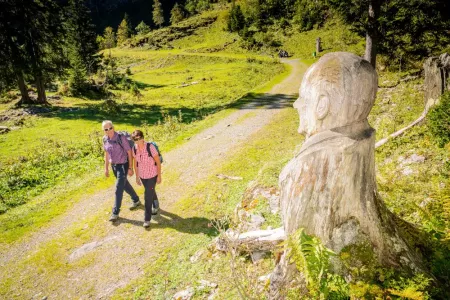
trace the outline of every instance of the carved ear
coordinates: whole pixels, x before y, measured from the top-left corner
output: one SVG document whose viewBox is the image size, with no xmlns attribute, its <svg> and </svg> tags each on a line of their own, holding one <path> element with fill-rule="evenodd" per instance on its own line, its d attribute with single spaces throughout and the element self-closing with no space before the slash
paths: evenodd
<svg viewBox="0 0 450 300">
<path fill-rule="evenodd" d="M 316 108 L 316 115 L 318 120 L 321 120 L 325 118 L 329 111 L 330 105 L 330 101 L 327 95 L 320 95 L 319 98 Z"/>
</svg>

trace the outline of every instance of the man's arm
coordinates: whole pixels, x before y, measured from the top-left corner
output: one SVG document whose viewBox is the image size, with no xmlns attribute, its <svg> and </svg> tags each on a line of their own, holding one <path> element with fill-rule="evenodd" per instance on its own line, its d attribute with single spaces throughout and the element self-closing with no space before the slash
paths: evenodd
<svg viewBox="0 0 450 300">
<path fill-rule="evenodd" d="M 104 170 L 106 178 L 107 177 L 109 177 L 109 157 L 108 152 L 105 151 L 104 154 L 105 152 L 104 158 L 105 162 L 104 164 L 105 170 Z"/>
</svg>

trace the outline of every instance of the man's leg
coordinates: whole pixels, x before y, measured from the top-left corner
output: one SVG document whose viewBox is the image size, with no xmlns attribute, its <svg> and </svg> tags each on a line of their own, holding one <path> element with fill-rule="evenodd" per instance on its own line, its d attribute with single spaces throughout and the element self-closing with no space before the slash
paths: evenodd
<svg viewBox="0 0 450 300">
<path fill-rule="evenodd" d="M 124 189 L 127 194 L 129 194 L 133 202 L 135 203 L 139 202 L 139 198 L 133 187 L 131 185 L 125 175 L 125 178 Z M 125 170 L 125 174 L 128 174 L 128 164 L 127 162 L 124 166 Z"/>
<path fill-rule="evenodd" d="M 126 176 L 125 166 L 121 164 L 122 165 L 114 165 L 112 166 L 113 172 L 116 178 L 116 182 L 115 185 L 116 189 L 115 194 L 115 204 L 113 208 L 113 214 L 118 215 L 120 212 L 121 205 L 122 201 L 124 188 L 125 188 Z"/>
</svg>

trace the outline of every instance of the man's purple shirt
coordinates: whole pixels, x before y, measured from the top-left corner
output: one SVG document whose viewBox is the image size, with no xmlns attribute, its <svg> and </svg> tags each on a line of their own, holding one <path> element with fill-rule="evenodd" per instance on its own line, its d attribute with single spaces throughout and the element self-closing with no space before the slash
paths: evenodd
<svg viewBox="0 0 450 300">
<path fill-rule="evenodd" d="M 127 162 L 128 160 L 128 153 L 131 149 L 127 140 L 125 136 L 121 135 L 121 145 L 117 142 L 119 137 L 118 133 L 116 131 L 111 139 L 107 136 L 106 141 L 104 144 L 104 150 L 108 153 L 109 157 L 109 162 L 113 164 L 123 164 Z"/>
</svg>

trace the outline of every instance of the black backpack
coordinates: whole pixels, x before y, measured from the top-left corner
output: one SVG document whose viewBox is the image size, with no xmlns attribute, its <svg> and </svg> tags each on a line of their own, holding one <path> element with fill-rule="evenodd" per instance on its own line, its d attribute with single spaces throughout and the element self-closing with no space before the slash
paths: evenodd
<svg viewBox="0 0 450 300">
<path fill-rule="evenodd" d="M 145 144 L 147 145 L 146 146 L 149 157 L 153 157 L 151 153 L 150 146 L 152 144 L 154 146 L 158 153 L 160 160 L 161 163 L 163 163 L 163 158 L 159 149 L 158 145 L 154 142 L 149 142 Z M 134 145 L 133 149 L 135 156 L 137 152 L 137 149 Z M 156 162 L 155 160 L 155 164 L 156 166 Z M 136 162 L 137 164 L 138 166 L 138 162 Z"/>
</svg>

